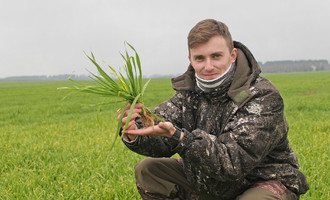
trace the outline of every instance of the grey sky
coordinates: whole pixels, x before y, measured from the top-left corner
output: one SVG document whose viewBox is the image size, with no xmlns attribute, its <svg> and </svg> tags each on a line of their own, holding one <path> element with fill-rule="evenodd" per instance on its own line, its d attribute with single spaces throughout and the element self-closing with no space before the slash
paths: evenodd
<svg viewBox="0 0 330 200">
<path fill-rule="evenodd" d="M 189 64 L 186 38 L 189 31 L 198 21 L 208 18 L 213 18 L 224 22 L 228 25 L 234 40 L 240 41 L 250 49 L 258 61 L 322 59 L 330 60 L 330 42 L 328 38 L 330 34 L 330 0 L 276 0 L 272 1 L 260 0 L 240 0 L 230 1 L 208 0 L 94 0 L 0 0 L 0 78 L 11 76 L 30 75 L 52 75 L 68 73 L 87 74 L 86 69 L 95 71 L 93 66 L 87 59 L 83 52 L 93 51 L 97 59 L 117 68 L 124 64 L 119 53 L 124 51 L 124 41 L 131 43 L 138 51 L 142 60 L 144 75 L 161 74 L 176 74 L 184 72 Z"/>
</svg>

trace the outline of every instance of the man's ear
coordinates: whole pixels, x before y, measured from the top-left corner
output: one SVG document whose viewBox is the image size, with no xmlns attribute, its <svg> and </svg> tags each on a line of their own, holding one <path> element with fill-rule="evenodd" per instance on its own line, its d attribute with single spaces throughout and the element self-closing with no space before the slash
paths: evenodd
<svg viewBox="0 0 330 200">
<path fill-rule="evenodd" d="M 191 63 L 191 58 L 189 54 L 188 58 L 190 63 Z"/>
<path fill-rule="evenodd" d="M 237 55 L 237 49 L 235 48 L 234 47 L 231 53 L 231 61 L 234 62 L 236 61 Z"/>
</svg>

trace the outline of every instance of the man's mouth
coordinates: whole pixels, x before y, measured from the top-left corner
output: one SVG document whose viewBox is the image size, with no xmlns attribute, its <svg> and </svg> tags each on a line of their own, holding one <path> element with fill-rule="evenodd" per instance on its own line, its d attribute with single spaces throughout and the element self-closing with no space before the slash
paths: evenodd
<svg viewBox="0 0 330 200">
<path fill-rule="evenodd" d="M 214 74 L 203 74 L 204 79 L 209 80 L 215 79 L 216 78 L 220 75 L 218 74 L 212 73 Z"/>
</svg>

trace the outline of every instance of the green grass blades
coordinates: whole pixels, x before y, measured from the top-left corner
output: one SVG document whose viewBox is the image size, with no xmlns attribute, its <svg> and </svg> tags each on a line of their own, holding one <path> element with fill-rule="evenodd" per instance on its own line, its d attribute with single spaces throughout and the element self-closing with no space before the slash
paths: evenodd
<svg viewBox="0 0 330 200">
<path fill-rule="evenodd" d="M 150 81 L 149 79 L 143 86 L 141 63 L 139 55 L 133 46 L 126 42 L 125 43 L 135 52 L 135 57 L 130 55 L 126 48 L 124 54 L 120 54 L 126 63 L 123 67 L 124 75 L 119 71 L 117 71 L 112 67 L 108 65 L 112 75 L 108 75 L 97 62 L 95 57 L 92 51 L 90 56 L 86 54 L 89 60 L 94 64 L 99 74 L 98 76 L 94 73 L 90 72 L 90 77 L 95 84 L 91 85 L 85 85 L 81 83 L 71 79 L 68 79 L 75 84 L 73 88 L 64 87 L 59 89 L 72 89 L 81 92 L 89 93 L 104 96 L 111 97 L 115 97 L 119 98 L 119 102 L 124 103 L 126 105 L 120 109 L 124 111 L 129 104 L 132 104 L 127 117 L 127 121 L 122 131 L 124 132 L 127 128 L 128 124 L 131 119 L 132 112 L 134 107 L 136 103 L 143 103 L 143 99 L 144 93 Z M 143 113 L 140 118 L 145 118 L 144 121 L 149 121 L 148 125 L 149 124 L 154 125 L 153 118 L 163 121 L 163 119 L 159 117 L 154 115 L 148 108 L 143 108 Z M 121 129 L 121 122 L 125 113 L 124 112 L 119 116 L 118 123 L 116 133 L 115 142 L 119 133 Z M 112 146 L 113 148 L 114 142 Z"/>
<path fill-rule="evenodd" d="M 66 81 L 22 82 L 0 82 L 0 199 L 63 199 L 89 199 L 93 200 L 98 199 L 127 200 L 141 199 L 135 184 L 134 165 L 139 162 L 145 157 L 131 151 L 121 142 L 116 142 L 111 151 L 111 146 L 114 140 L 117 126 L 117 109 L 125 104 L 103 104 L 98 113 L 95 108 L 88 105 L 116 100 L 117 98 L 106 97 L 80 92 L 70 96 L 71 90 L 56 90 L 56 88 L 70 86 L 71 82 Z M 330 170 L 329 166 L 330 146 L 330 100 L 330 72 L 323 72 L 276 74 L 263 74 L 268 78 L 278 87 L 285 102 L 285 113 L 289 126 L 289 138 L 290 144 L 297 154 L 300 165 L 300 170 L 305 174 L 310 185 L 310 190 L 299 198 L 303 200 L 324 200 L 329 199 L 330 183 Z M 152 79 L 149 84 L 144 95 L 144 102 L 147 107 L 152 109 L 173 96 L 176 92 L 171 89 L 171 79 Z M 86 84 L 92 85 L 94 81 L 88 80 Z M 68 94 L 65 102 L 61 99 Z"/>
</svg>

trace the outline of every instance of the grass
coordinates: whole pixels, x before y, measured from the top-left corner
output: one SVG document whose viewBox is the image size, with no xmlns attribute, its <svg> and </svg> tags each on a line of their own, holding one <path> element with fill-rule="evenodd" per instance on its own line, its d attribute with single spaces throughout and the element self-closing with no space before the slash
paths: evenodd
<svg viewBox="0 0 330 200">
<path fill-rule="evenodd" d="M 274 74 L 268 74 L 264 76 L 269 78 L 279 89 L 284 99 L 285 105 L 285 114 L 290 127 L 289 132 L 289 136 L 290 144 L 297 153 L 301 169 L 307 176 L 308 181 L 310 184 L 310 190 L 300 199 L 329 199 L 330 194 L 329 179 L 330 170 L 329 169 L 329 149 L 330 111 L 330 71 L 325 72 L 304 73 Z"/>
<path fill-rule="evenodd" d="M 97 108 L 89 105 L 104 101 L 104 97 L 80 93 L 69 96 L 63 100 L 68 91 L 60 91 L 55 88 L 67 86 L 69 82 L 0 82 L 0 199 L 140 199 L 135 187 L 134 178 L 134 165 L 144 157 L 127 150 L 121 142 L 116 143 L 113 150 L 110 149 L 114 138 L 113 133 L 116 129 L 116 111 L 119 105 L 107 105 L 97 112 Z M 300 199 L 329 199 L 329 173 L 328 160 L 329 144 L 330 72 L 316 72 L 314 73 L 263 74 L 268 78 L 279 88 L 284 99 L 286 116 L 290 126 L 289 137 L 291 145 L 297 153 L 302 170 L 307 176 L 311 189 Z M 169 79 L 152 79 L 145 94 L 145 103 L 148 107 L 153 108 L 170 97 L 174 94 Z"/>
</svg>

